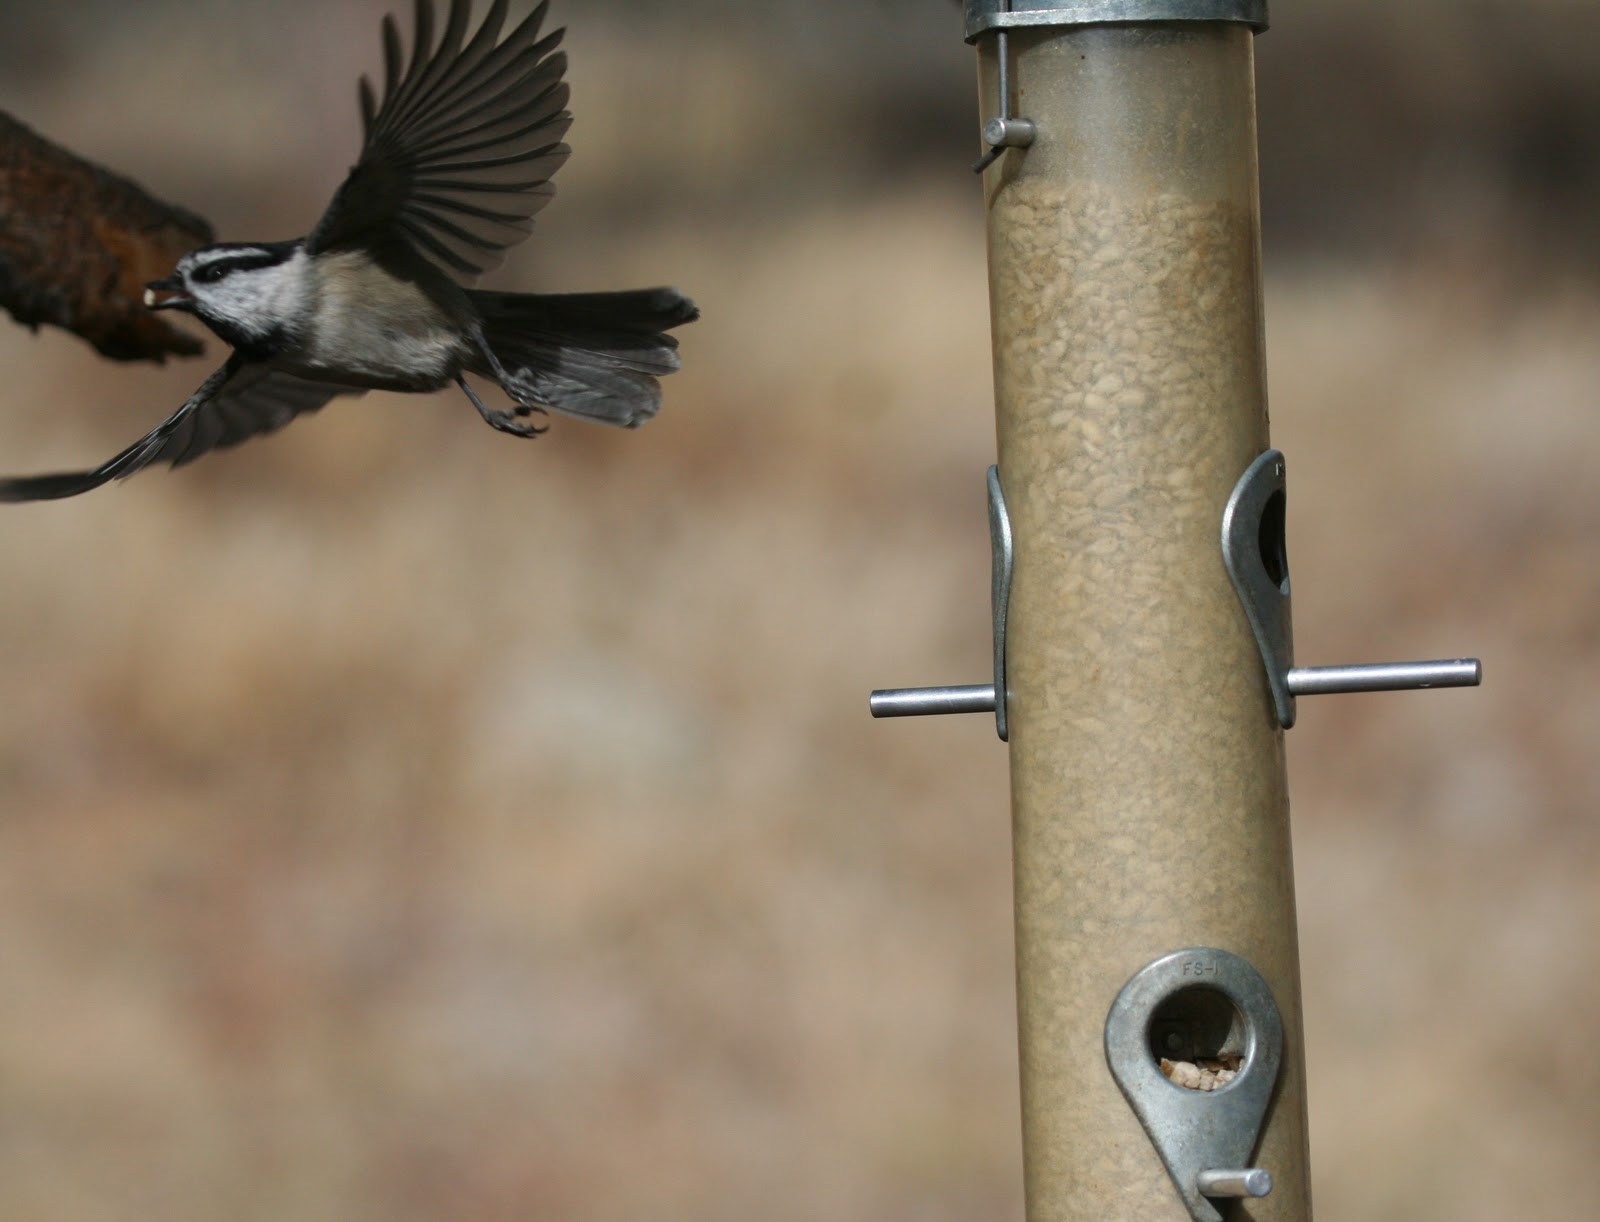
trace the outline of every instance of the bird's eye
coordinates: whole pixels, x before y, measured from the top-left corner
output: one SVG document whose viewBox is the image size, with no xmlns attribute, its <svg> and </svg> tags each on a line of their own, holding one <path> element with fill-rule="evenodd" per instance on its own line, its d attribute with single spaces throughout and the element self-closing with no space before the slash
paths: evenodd
<svg viewBox="0 0 1600 1222">
<path fill-rule="evenodd" d="M 210 284 L 218 283 L 224 278 L 228 270 L 227 265 L 220 263 L 213 263 L 202 266 L 193 273 L 193 278 L 197 283 Z"/>
</svg>

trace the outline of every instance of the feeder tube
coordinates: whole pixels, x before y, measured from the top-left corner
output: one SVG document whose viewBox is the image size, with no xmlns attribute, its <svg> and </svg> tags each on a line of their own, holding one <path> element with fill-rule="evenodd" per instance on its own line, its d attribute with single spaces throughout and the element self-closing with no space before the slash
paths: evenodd
<svg viewBox="0 0 1600 1222">
<path fill-rule="evenodd" d="M 1004 150 L 985 173 L 1000 476 L 1016 542 L 1007 643 L 1025 1181 L 1029 1222 L 1181 1222 L 1190 1216 L 1101 1055 L 1108 1007 L 1142 966 L 1175 949 L 1210 945 L 1244 957 L 1266 978 L 1284 1019 L 1283 1065 L 1253 1164 L 1271 1173 L 1271 1195 L 1233 1205 L 1233 1217 L 1303 1222 L 1310 1217 L 1299 974 L 1283 742 L 1259 652 L 1219 552 L 1222 511 L 1240 474 L 1269 445 L 1263 355 L 1252 28 L 1237 21 L 1127 21 L 1121 24 L 1021 24 L 1008 28 L 1010 112 L 1033 122 L 1032 146 Z M 995 113 L 999 38 L 977 36 L 984 115 Z"/>
</svg>

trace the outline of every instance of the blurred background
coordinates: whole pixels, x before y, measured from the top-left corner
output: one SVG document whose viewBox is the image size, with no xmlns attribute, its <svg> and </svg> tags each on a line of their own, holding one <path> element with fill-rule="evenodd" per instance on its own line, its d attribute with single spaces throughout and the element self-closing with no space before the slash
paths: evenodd
<svg viewBox="0 0 1600 1222">
<path fill-rule="evenodd" d="M 636 435 L 558 423 L 535 445 L 492 433 L 458 395 L 344 401 L 266 441 L 63 503 L 4 507 L 0 538 L 0 1217 L 28 1222 L 619 1219 L 974 1222 L 1021 1217 L 1006 757 L 985 717 L 870 723 L 870 687 L 983 680 L 990 656 L 983 473 L 994 452 L 973 53 L 943 0 L 556 0 L 570 37 L 575 153 L 536 232 L 492 283 L 564 291 L 673 282 L 702 303 L 660 419 Z M 1322 1218 L 1406 1221 L 1592 1217 L 1600 1190 L 1600 955 L 1600 503 L 1591 484 L 1600 456 L 1600 12 L 1589 0 L 1283 4 L 1258 48 L 1274 441 L 1289 454 L 1298 656 L 1310 664 L 1482 655 L 1481 691 L 1305 700 L 1290 743 L 1316 1192 Z M 0 109 L 210 218 L 224 239 L 292 237 L 311 225 L 358 148 L 355 76 L 377 70 L 379 2 L 9 2 L 0 54 Z M 106 363 L 73 336 L 0 324 L 0 465 L 8 474 L 97 464 L 163 418 L 222 356 L 152 368 Z"/>
</svg>

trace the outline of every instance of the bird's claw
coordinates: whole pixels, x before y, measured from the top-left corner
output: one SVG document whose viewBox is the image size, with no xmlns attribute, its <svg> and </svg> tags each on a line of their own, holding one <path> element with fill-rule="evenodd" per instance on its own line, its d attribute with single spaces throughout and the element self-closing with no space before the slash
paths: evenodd
<svg viewBox="0 0 1600 1222">
<path fill-rule="evenodd" d="M 518 403 L 513 411 L 491 409 L 484 404 L 463 377 L 457 376 L 456 382 L 485 421 L 497 430 L 516 436 L 527 438 L 536 437 L 548 431 L 548 426 L 522 422 L 535 414 L 543 418 L 548 414 L 544 408 L 535 404 Z"/>
<path fill-rule="evenodd" d="M 516 436 L 529 438 L 538 436 L 548 431 L 548 424 L 542 425 L 526 422 L 528 418 L 535 415 L 543 417 L 547 414 L 542 408 L 528 405 L 520 405 L 513 411 L 492 410 L 484 413 L 484 417 L 491 426 L 500 431 Z"/>
</svg>

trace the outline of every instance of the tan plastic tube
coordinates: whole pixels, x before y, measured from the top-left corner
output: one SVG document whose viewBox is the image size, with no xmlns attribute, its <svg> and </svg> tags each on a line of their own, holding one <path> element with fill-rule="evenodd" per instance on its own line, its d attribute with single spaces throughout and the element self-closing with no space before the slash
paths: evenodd
<svg viewBox="0 0 1600 1222">
<path fill-rule="evenodd" d="M 1007 640 L 1026 1191 L 1029 1222 L 1180 1222 L 1189 1216 L 1148 1137 L 1108 1071 L 1101 1049 L 1107 1014 L 1119 990 L 1142 966 L 1171 951 L 1209 945 L 1245 957 L 1267 979 L 1285 1023 L 1283 1070 L 1254 1163 L 1275 1178 L 1270 1196 L 1233 1206 L 1232 1218 L 1303 1220 L 1310 1218 L 1298 959 L 1283 747 L 1258 650 L 1222 562 L 1218 532 L 1233 484 L 1268 443 L 1263 356 L 1252 34 L 1244 24 L 1206 23 L 1048 27 L 1011 32 L 1012 112 L 1036 124 L 1033 146 L 1006 152 L 986 173 L 1000 473 L 1016 543 Z M 985 114 L 995 113 L 997 39 L 979 40 Z"/>
</svg>

